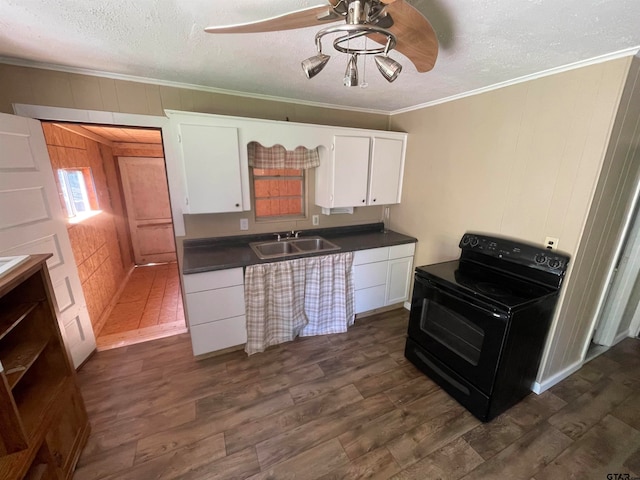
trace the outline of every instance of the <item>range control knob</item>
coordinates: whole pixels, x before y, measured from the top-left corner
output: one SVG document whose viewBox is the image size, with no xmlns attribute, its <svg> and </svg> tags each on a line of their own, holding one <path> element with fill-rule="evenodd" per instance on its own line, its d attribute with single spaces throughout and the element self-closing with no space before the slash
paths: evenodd
<svg viewBox="0 0 640 480">
<path fill-rule="evenodd" d="M 548 263 L 549 267 L 555 269 L 561 267 L 562 263 L 559 259 L 550 259 Z"/>
<path fill-rule="evenodd" d="M 468 245 L 470 240 L 469 241 L 469 237 L 468 235 L 464 235 L 462 239 L 462 244 L 464 245 Z"/>
<path fill-rule="evenodd" d="M 473 247 L 477 246 L 479 242 L 478 238 L 474 236 L 470 238 L 470 245 Z"/>
<path fill-rule="evenodd" d="M 537 254 L 534 259 L 534 260 L 536 263 L 536 264 L 540 265 L 544 264 L 547 260 L 547 258 L 545 255 L 541 254 Z"/>
</svg>

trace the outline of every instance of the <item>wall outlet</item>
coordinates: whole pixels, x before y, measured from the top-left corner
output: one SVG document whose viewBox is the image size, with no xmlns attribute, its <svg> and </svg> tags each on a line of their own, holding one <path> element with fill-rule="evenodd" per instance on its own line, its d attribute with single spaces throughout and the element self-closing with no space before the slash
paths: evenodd
<svg viewBox="0 0 640 480">
<path fill-rule="evenodd" d="M 318 226 L 319 224 L 319 215 L 312 215 L 312 225 L 314 226 Z"/>
<path fill-rule="evenodd" d="M 557 249 L 558 243 L 559 243 L 559 239 L 554 237 L 546 237 L 545 242 L 545 247 L 548 249 L 553 250 Z"/>
<path fill-rule="evenodd" d="M 240 219 L 240 230 L 245 230 L 245 231 L 249 229 L 248 220 L 247 218 L 244 218 Z"/>
</svg>

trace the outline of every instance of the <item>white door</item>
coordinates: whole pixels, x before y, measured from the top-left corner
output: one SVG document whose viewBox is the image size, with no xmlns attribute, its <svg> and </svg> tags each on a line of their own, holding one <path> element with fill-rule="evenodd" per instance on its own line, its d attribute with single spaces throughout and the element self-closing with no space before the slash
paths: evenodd
<svg viewBox="0 0 640 480">
<path fill-rule="evenodd" d="M 176 255 L 168 188 L 164 158 L 136 157 L 119 157 L 119 164 L 127 211 L 128 220 L 133 246 L 135 262 L 138 265 L 176 261 Z"/>
<path fill-rule="evenodd" d="M 69 238 L 41 125 L 37 120 L 0 113 L 0 256 L 9 256 L 42 253 L 53 253 L 47 264 L 54 289 L 58 319 L 64 340 L 76 368 L 97 348 Z"/>
</svg>

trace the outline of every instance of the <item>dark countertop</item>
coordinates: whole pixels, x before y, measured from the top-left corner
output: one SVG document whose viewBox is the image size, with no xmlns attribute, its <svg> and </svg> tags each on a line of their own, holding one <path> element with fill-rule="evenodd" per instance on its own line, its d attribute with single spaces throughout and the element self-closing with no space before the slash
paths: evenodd
<svg viewBox="0 0 640 480">
<path fill-rule="evenodd" d="M 340 250 L 310 254 L 288 256 L 277 259 L 260 259 L 249 246 L 249 242 L 271 240 L 275 239 L 274 234 L 265 234 L 190 240 L 184 240 L 183 274 L 189 274 L 240 267 L 255 264 L 289 260 L 297 258 L 346 252 L 418 242 L 416 238 L 388 230 L 385 233 L 383 223 L 372 224 L 301 231 L 300 237 L 319 235 L 341 247 Z"/>
</svg>

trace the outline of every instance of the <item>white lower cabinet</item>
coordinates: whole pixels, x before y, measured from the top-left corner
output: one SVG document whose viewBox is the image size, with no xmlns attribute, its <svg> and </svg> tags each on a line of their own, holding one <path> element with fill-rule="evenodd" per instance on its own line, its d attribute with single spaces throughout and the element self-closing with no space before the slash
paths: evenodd
<svg viewBox="0 0 640 480">
<path fill-rule="evenodd" d="M 194 355 L 199 355 L 246 343 L 246 324 L 244 295 L 243 268 L 230 269 L 184 275 L 184 282 L 186 297 L 186 310 L 189 323 Z"/>
<path fill-rule="evenodd" d="M 200 355 L 247 343 L 243 268 L 236 268 L 183 275 L 186 298 L 186 311 L 189 324 L 194 355 Z M 354 257 L 355 312 L 360 313 L 406 301 L 409 297 L 409 287 L 411 279 L 415 243 L 357 251 Z"/>
<path fill-rule="evenodd" d="M 360 313 L 406 301 L 409 297 L 409 289 L 412 273 L 413 257 L 415 249 L 415 243 L 357 251 L 354 255 L 355 313 Z"/>
</svg>

